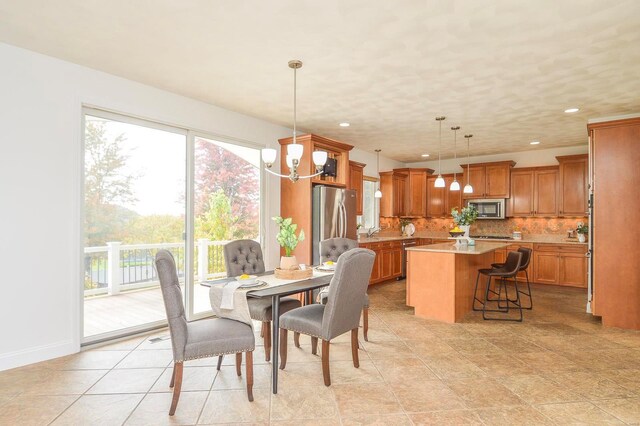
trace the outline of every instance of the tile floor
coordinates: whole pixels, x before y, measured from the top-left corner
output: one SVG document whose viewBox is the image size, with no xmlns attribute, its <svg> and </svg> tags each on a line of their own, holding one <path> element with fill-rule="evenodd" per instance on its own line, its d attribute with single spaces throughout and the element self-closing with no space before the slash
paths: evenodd
<svg viewBox="0 0 640 426">
<path fill-rule="evenodd" d="M 280 374 L 279 395 L 270 394 L 270 365 L 264 362 L 263 347 L 256 348 L 254 402 L 247 402 L 243 379 L 236 376 L 232 357 L 227 357 L 221 372 L 215 372 L 215 358 L 186 363 L 183 390 L 176 415 L 170 419 L 167 414 L 171 398 L 169 387 L 171 355 L 169 339 L 151 344 L 147 335 L 27 367 L 0 372 L 0 425 L 127 425 L 239 423 L 295 425 L 528 424 L 640 424 L 640 333 L 604 328 L 584 311 L 585 290 L 543 286 L 534 286 L 534 311 L 526 313 L 524 324 L 485 322 L 476 314 L 469 315 L 463 323 L 450 325 L 416 318 L 404 303 L 404 282 L 395 282 L 371 287 L 370 342 L 362 342 L 359 370 L 352 367 L 348 334 L 337 339 L 332 346 L 332 387 L 323 387 L 320 358 L 310 354 L 309 339 L 304 337 L 301 350 L 289 343 L 289 359 L 286 370 Z M 165 330 L 155 336 L 168 336 Z"/>
</svg>

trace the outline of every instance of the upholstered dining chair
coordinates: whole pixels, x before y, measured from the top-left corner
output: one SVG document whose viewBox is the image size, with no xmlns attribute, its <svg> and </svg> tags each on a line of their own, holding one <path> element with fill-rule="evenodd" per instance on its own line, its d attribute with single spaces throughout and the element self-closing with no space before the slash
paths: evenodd
<svg viewBox="0 0 640 426">
<path fill-rule="evenodd" d="M 332 238 L 320 242 L 320 261 L 323 263 L 327 261 L 332 261 L 337 262 L 340 256 L 347 251 L 358 247 L 357 241 L 345 238 Z M 369 299 L 368 294 L 365 294 L 365 299 L 362 312 L 363 322 L 363 330 L 364 340 L 368 342 L 368 319 Z M 321 298 L 322 303 L 326 303 L 326 297 Z"/>
<path fill-rule="evenodd" d="M 183 373 L 183 365 L 185 361 L 201 358 L 219 356 L 218 363 L 218 370 L 220 370 L 221 358 L 223 354 L 236 354 L 236 372 L 240 377 L 242 353 L 246 354 L 246 378 L 247 394 L 249 401 L 253 401 L 252 389 L 253 385 L 253 351 L 255 347 L 255 340 L 251 326 L 237 321 L 222 318 L 216 319 L 206 319 L 193 322 L 186 321 L 183 299 L 173 255 L 168 250 L 158 250 L 155 259 L 155 263 L 158 274 L 170 331 L 174 362 L 170 388 L 173 388 L 173 397 L 169 413 L 170 417 L 174 415 L 180 396 Z"/>
<path fill-rule="evenodd" d="M 317 347 L 318 338 L 322 340 L 322 367 L 324 383 L 327 387 L 331 385 L 330 374 L 329 356 L 330 340 L 351 330 L 351 343 L 353 364 L 355 368 L 359 368 L 358 349 L 358 330 L 360 319 L 360 314 L 373 265 L 375 257 L 375 253 L 369 249 L 357 248 L 342 254 L 329 288 L 327 304 L 312 304 L 291 310 L 280 317 L 280 343 L 281 369 L 286 368 L 287 354 L 287 335 L 289 330 L 311 336 L 312 340 L 312 347 Z"/>
<path fill-rule="evenodd" d="M 260 274 L 265 272 L 265 266 L 260 244 L 253 240 L 243 239 L 233 241 L 227 244 L 223 247 L 223 251 L 228 278 L 246 274 Z M 261 335 L 264 341 L 265 357 L 265 361 L 270 361 L 271 347 L 271 340 L 272 302 L 271 298 L 247 298 L 251 318 L 262 322 Z M 301 302 L 297 299 L 292 297 L 282 297 L 280 300 L 280 314 L 281 314 L 301 306 Z"/>
</svg>

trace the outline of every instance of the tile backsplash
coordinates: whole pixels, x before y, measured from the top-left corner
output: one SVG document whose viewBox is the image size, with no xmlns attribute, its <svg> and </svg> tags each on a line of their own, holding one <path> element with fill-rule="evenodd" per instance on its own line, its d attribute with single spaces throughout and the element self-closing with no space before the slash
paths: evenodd
<svg viewBox="0 0 640 426">
<path fill-rule="evenodd" d="M 500 220 L 478 220 L 471 226 L 471 234 L 490 235 L 510 235 L 514 229 L 518 228 L 523 234 L 565 234 L 569 230 L 575 230 L 578 222 L 587 223 L 587 218 L 574 217 L 570 218 L 511 218 Z M 453 225 L 453 220 L 441 218 L 434 219 L 428 218 L 416 218 L 411 221 L 415 226 L 417 231 L 448 231 Z M 380 224 L 384 231 L 400 231 L 399 218 L 380 217 Z"/>
</svg>

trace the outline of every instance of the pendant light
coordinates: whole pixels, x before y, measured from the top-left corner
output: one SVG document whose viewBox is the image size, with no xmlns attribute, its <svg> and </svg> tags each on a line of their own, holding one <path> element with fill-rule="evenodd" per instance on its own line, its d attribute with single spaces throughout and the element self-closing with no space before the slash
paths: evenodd
<svg viewBox="0 0 640 426">
<path fill-rule="evenodd" d="M 380 189 L 379 167 L 379 154 L 381 151 L 381 149 L 376 149 L 375 151 L 377 154 L 377 167 L 378 183 L 378 187 L 374 194 L 374 197 L 377 198 L 382 198 L 382 193 Z"/>
<path fill-rule="evenodd" d="M 439 137 L 438 160 L 438 176 L 435 182 L 434 186 L 437 188 L 443 188 L 445 187 L 445 183 L 444 179 L 441 175 L 441 131 L 442 121 L 446 119 L 445 118 L 444 116 L 434 118 L 438 121 L 439 125 Z"/>
<path fill-rule="evenodd" d="M 298 60 L 292 60 L 287 63 L 289 67 L 294 70 L 294 88 L 293 111 L 293 143 L 287 146 L 286 163 L 290 170 L 288 175 L 280 174 L 270 170 L 276 159 L 277 155 L 277 150 L 270 148 L 262 149 L 262 159 L 265 164 L 265 170 L 270 173 L 276 176 L 290 179 L 293 183 L 302 178 L 311 178 L 323 174 L 323 167 L 326 163 L 328 155 L 326 151 L 314 151 L 312 154 L 312 159 L 316 169 L 316 173 L 306 176 L 300 176 L 297 170 L 302 158 L 304 148 L 303 145 L 297 143 L 297 83 L 297 69 L 302 68 L 302 62 Z"/>
<path fill-rule="evenodd" d="M 463 189 L 463 193 L 468 194 L 473 193 L 473 188 L 470 183 L 470 176 L 469 169 L 470 171 L 469 160 L 470 157 L 469 152 L 469 146 L 470 138 L 474 136 L 471 134 L 463 136 L 467 139 L 467 183 Z"/>
<path fill-rule="evenodd" d="M 460 128 L 460 126 L 456 126 L 451 128 L 454 132 L 454 161 L 457 160 L 457 132 Z M 457 180 L 457 174 L 454 170 L 454 179 L 450 186 L 450 191 L 459 191 L 460 189 L 460 185 Z"/>
</svg>

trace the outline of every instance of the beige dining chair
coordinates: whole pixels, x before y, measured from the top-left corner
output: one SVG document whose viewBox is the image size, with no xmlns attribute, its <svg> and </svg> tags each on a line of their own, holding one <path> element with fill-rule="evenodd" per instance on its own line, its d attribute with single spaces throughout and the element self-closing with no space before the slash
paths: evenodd
<svg viewBox="0 0 640 426">
<path fill-rule="evenodd" d="M 183 365 L 185 361 L 208 357 L 221 356 L 225 354 L 236 354 L 236 372 L 240 377 L 242 353 L 246 354 L 246 380 L 247 394 L 249 401 L 253 401 L 252 389 L 253 385 L 253 351 L 255 347 L 255 340 L 251 326 L 241 322 L 222 318 L 216 319 L 205 319 L 187 323 L 182 294 L 173 255 L 168 250 L 158 250 L 154 261 L 160 282 L 169 328 L 173 353 L 173 371 L 170 386 L 173 390 L 173 397 L 169 413 L 170 417 L 174 415 L 180 396 L 183 374 Z M 219 371 L 221 358 L 218 359 L 218 369 Z"/>
<path fill-rule="evenodd" d="M 358 330 L 365 292 L 368 286 L 369 280 L 375 257 L 375 253 L 369 249 L 357 248 L 348 251 L 342 255 L 330 284 L 326 305 L 322 304 L 312 304 L 291 310 L 280 317 L 280 343 L 281 369 L 286 368 L 287 354 L 287 330 L 311 336 L 313 346 L 317 347 L 318 338 L 322 340 L 322 368 L 325 386 L 330 386 L 331 382 L 330 377 L 329 352 L 331 339 L 350 331 L 353 364 L 355 368 L 359 368 L 358 349 Z"/>
<path fill-rule="evenodd" d="M 228 277 L 235 277 L 244 274 L 260 274 L 265 272 L 265 266 L 260 244 L 253 240 L 243 239 L 233 241 L 227 244 L 223 247 L 223 251 L 227 274 Z M 265 357 L 265 361 L 270 361 L 271 349 L 271 340 L 272 302 L 271 298 L 247 298 L 251 318 L 262 322 L 261 333 L 264 341 Z M 283 297 L 280 301 L 280 314 L 281 314 L 301 306 L 301 302 L 297 299 L 292 297 Z"/>
<path fill-rule="evenodd" d="M 355 240 L 344 238 L 334 238 L 320 241 L 320 262 L 323 263 L 327 261 L 337 262 L 340 256 L 347 251 L 358 247 L 358 242 Z M 368 294 L 365 293 L 364 305 L 362 310 L 363 326 L 363 332 L 364 340 L 368 342 L 368 321 L 369 299 Z M 326 303 L 326 291 L 321 299 L 321 303 Z M 296 343 L 298 340 L 296 337 Z"/>
</svg>

